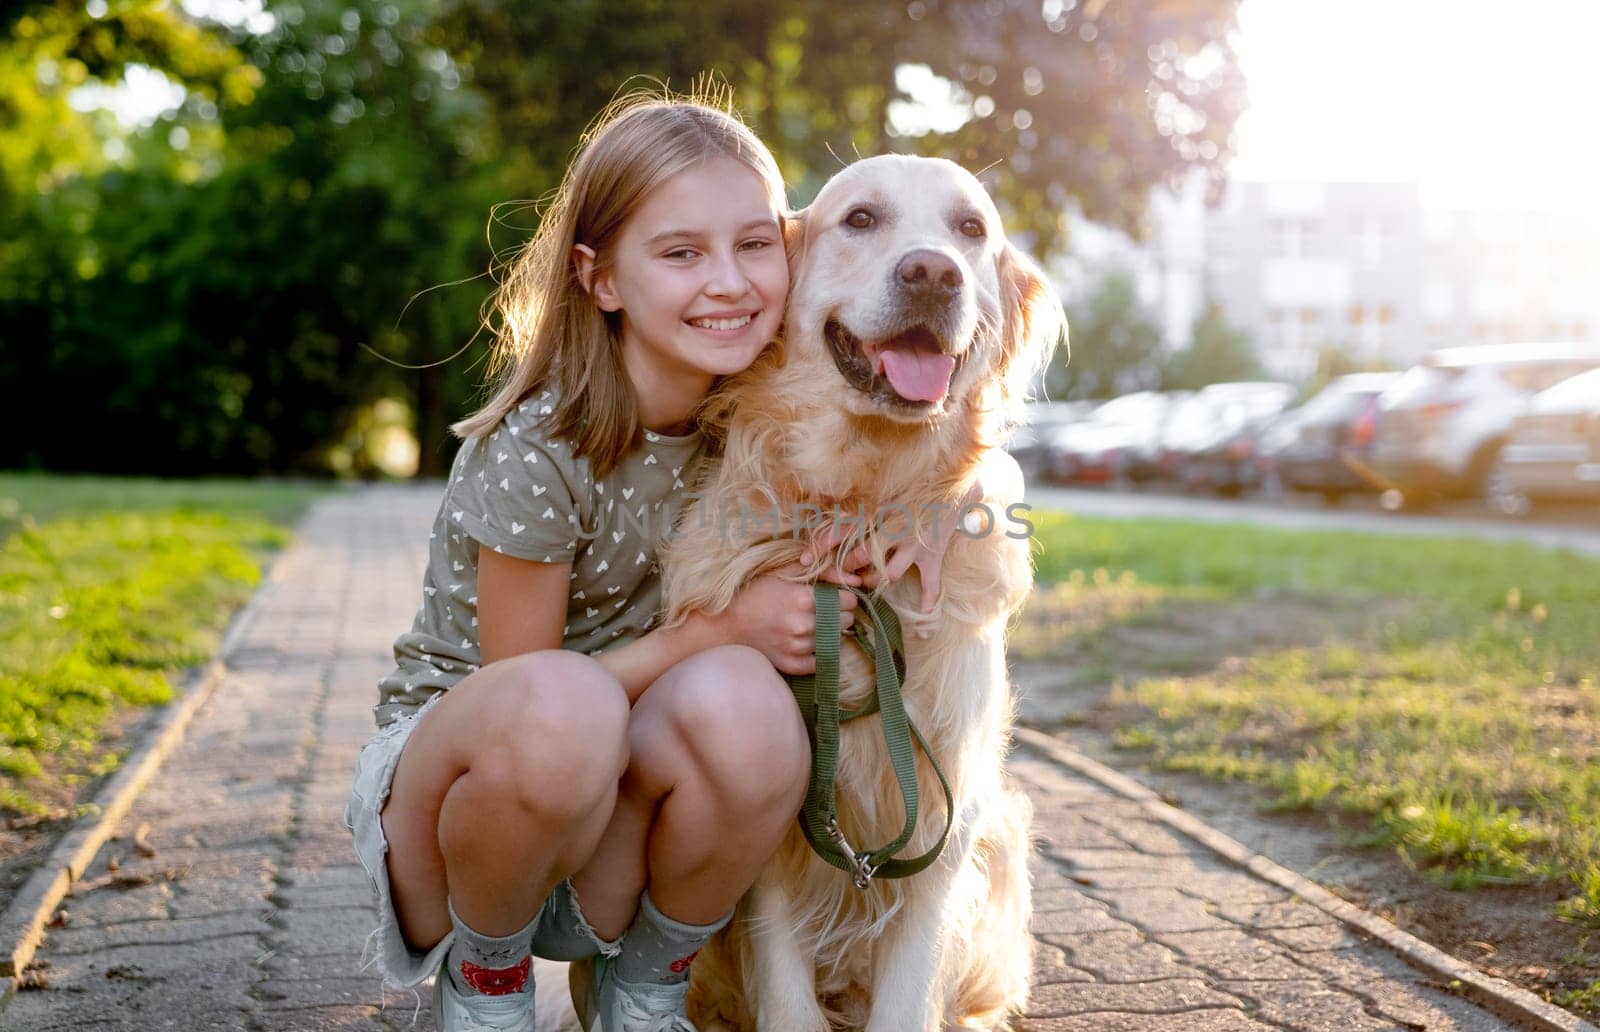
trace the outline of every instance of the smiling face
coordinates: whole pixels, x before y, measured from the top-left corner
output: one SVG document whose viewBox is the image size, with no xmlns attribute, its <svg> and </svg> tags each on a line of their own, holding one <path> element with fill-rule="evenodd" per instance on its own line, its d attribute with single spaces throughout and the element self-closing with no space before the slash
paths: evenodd
<svg viewBox="0 0 1600 1032">
<path fill-rule="evenodd" d="M 805 243 L 791 305 L 790 340 L 823 340 L 829 361 L 851 389 L 844 405 L 852 412 L 910 422 L 945 413 L 977 381 L 999 360 L 996 350 L 1002 328 L 1001 263 L 1007 247 L 995 206 L 975 178 L 952 162 L 888 155 L 858 162 L 831 179 L 805 214 Z"/>
<path fill-rule="evenodd" d="M 592 293 L 599 307 L 619 314 L 624 365 L 645 408 L 687 414 L 706 392 L 714 378 L 743 371 L 774 337 L 781 322 L 789 276 L 777 211 L 769 186 L 743 163 L 720 157 L 706 160 L 674 176 L 650 192 L 627 220 L 608 259 L 594 271 Z"/>
</svg>

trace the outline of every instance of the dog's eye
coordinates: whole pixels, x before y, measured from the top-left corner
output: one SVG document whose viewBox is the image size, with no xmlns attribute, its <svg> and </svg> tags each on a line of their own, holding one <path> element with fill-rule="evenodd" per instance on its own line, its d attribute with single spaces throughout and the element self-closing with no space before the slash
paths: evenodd
<svg viewBox="0 0 1600 1032">
<path fill-rule="evenodd" d="M 962 234 L 970 238 L 978 239 L 986 236 L 986 230 L 982 221 L 975 218 L 969 218 L 961 222 L 959 227 Z"/>
<path fill-rule="evenodd" d="M 849 212 L 844 220 L 846 225 L 856 229 L 867 229 L 874 225 L 876 220 L 871 212 L 863 208 L 856 208 Z"/>
</svg>

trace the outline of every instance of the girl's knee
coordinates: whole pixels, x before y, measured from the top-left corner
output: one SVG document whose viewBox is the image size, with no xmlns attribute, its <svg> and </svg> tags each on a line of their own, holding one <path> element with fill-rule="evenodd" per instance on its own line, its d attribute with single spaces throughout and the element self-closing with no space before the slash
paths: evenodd
<svg viewBox="0 0 1600 1032">
<path fill-rule="evenodd" d="M 803 783 L 811 762 L 808 737 L 788 684 L 759 651 L 743 646 L 726 646 L 700 654 L 702 662 L 676 693 L 673 717 L 679 732 L 710 776 L 764 796 L 785 793 L 792 784 Z"/>
<path fill-rule="evenodd" d="M 510 773 L 537 794 L 554 785 L 568 786 L 582 795 L 601 794 L 615 784 L 627 762 L 628 699 L 620 684 L 593 659 L 576 653 L 551 649 L 505 660 L 494 687 L 480 698 L 481 753 L 495 752 L 507 761 Z"/>
</svg>

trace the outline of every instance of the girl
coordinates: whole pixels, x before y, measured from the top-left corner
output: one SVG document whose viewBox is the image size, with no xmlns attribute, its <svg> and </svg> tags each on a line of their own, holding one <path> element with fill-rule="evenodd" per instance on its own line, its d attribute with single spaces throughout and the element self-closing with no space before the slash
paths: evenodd
<svg viewBox="0 0 1600 1032">
<path fill-rule="evenodd" d="M 436 973 L 433 1007 L 441 1030 L 533 1029 L 531 953 L 557 960 L 596 959 L 574 969 L 574 991 L 586 1029 L 692 1031 L 684 1012 L 689 962 L 723 922 L 796 817 L 810 770 L 809 743 L 783 676 L 814 669 L 811 587 L 776 574 L 753 581 L 724 614 L 697 616 L 680 627 L 652 629 L 661 590 L 654 557 L 702 454 L 694 414 L 716 382 L 747 367 L 778 333 L 788 285 L 781 179 L 769 151 L 734 117 L 698 101 L 630 97 L 613 104 L 589 133 L 552 204 L 497 295 L 500 346 L 515 362 L 493 399 L 454 429 L 463 437 L 433 529 L 422 604 L 411 630 L 395 642 L 397 668 L 380 682 L 379 733 L 362 751 L 345 818 L 378 895 L 379 968 L 390 981 L 409 987 Z M 899 551 L 886 574 L 923 567 L 925 608 L 947 537 Z M 841 591 L 842 623 L 853 622 L 854 596 Z M 854 585 L 864 578 L 835 567 L 828 579 Z"/>
</svg>

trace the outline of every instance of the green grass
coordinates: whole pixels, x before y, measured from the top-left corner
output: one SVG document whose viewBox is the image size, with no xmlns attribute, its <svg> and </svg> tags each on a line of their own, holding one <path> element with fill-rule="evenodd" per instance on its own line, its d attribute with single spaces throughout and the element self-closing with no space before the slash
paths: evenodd
<svg viewBox="0 0 1600 1032">
<path fill-rule="evenodd" d="M 211 657 L 234 610 L 249 597 L 271 552 L 288 542 L 287 525 L 318 489 L 244 482 L 185 482 L 0 474 L 0 775 L 0 810 L 25 815 L 47 813 L 64 790 L 115 768 L 121 754 L 102 745 L 102 729 L 116 710 L 170 700 L 176 674 Z"/>
<path fill-rule="evenodd" d="M 1291 531 L 1155 520 L 1108 521 L 1036 512 L 1038 572 L 1053 614 L 1075 593 L 1107 592 L 1110 625 L 1151 620 L 1165 606 L 1211 606 L 1218 615 L 1247 613 L 1264 623 L 1277 619 L 1286 599 L 1338 614 L 1294 644 L 1255 648 L 1176 676 L 1154 659 L 1125 656 L 1107 700 L 1128 716 L 1113 735 L 1118 746 L 1146 751 L 1162 767 L 1265 786 L 1275 808 L 1345 814 L 1365 828 L 1364 841 L 1397 849 L 1413 864 L 1446 885 L 1463 888 L 1548 881 L 1563 886 L 1562 918 L 1600 925 L 1600 560 L 1527 546 L 1455 539 Z M 1136 597 L 1138 613 L 1117 614 L 1118 605 Z"/>
</svg>

